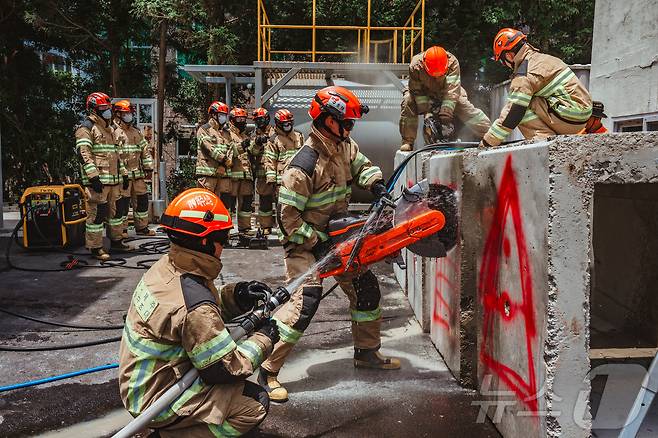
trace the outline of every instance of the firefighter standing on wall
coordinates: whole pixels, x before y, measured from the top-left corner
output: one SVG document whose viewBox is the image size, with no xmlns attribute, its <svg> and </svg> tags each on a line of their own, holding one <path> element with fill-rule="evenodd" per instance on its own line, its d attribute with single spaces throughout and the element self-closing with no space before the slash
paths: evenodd
<svg viewBox="0 0 658 438">
<path fill-rule="evenodd" d="M 250 137 L 246 134 L 247 112 L 241 108 L 233 108 L 229 114 L 229 131 L 231 138 L 231 144 L 233 152 L 233 164 L 231 170 L 231 198 L 229 199 L 230 205 L 226 205 L 230 213 L 235 206 L 237 213 L 238 230 L 241 236 L 247 235 L 251 230 L 251 216 L 253 205 L 254 184 L 249 155 L 249 150 L 251 143 Z"/>
<path fill-rule="evenodd" d="M 313 120 L 312 131 L 305 144 L 293 158 L 284 173 L 279 191 L 280 220 L 279 226 L 283 235 L 287 280 L 291 281 L 306 273 L 328 250 L 327 226 L 331 216 L 347 213 L 352 182 L 373 192 L 377 199 L 388 195 L 379 168 L 375 166 L 360 152 L 357 144 L 349 137 L 355 123 L 367 110 L 353 93 L 343 87 L 331 86 L 318 91 L 311 104 L 309 114 Z M 398 359 L 382 356 L 378 351 L 381 345 L 380 330 L 381 323 L 380 294 L 378 282 L 374 274 L 368 270 L 360 273 L 337 276 L 336 279 L 349 299 L 352 319 L 352 331 L 355 347 L 354 366 L 383 369 L 397 369 L 401 366 Z M 301 287 L 293 292 L 291 300 L 279 309 L 275 315 L 281 337 L 271 356 L 261 367 L 258 380 L 268 391 L 273 401 L 286 401 L 288 396 L 287 390 L 279 384 L 277 375 L 286 358 L 309 324 L 319 305 L 322 288 L 317 272 L 311 272 Z"/>
<path fill-rule="evenodd" d="M 401 151 L 412 151 L 418 130 L 418 115 L 423 114 L 427 117 L 435 117 L 439 119 L 441 126 L 442 136 L 448 138 L 454 134 L 454 117 L 458 118 L 480 139 L 490 127 L 490 121 L 483 111 L 473 106 L 468 99 L 466 91 L 461 87 L 460 70 L 459 63 L 456 57 L 439 46 L 434 46 L 423 52 L 418 54 L 413 57 L 409 67 L 409 79 L 408 88 L 404 91 L 403 96 L 399 126 L 402 142 Z"/>
<path fill-rule="evenodd" d="M 584 129 L 579 132 L 579 134 L 600 134 L 607 133 L 608 131 L 601 122 L 602 118 L 607 118 L 607 116 L 604 112 L 604 104 L 599 101 L 593 101 L 592 108 L 592 114 L 588 120 Z"/>
<path fill-rule="evenodd" d="M 294 125 L 294 115 L 287 109 L 280 109 L 275 114 L 275 127 L 273 136 L 266 146 L 264 154 L 264 162 L 266 178 L 267 182 L 273 184 L 280 185 L 283 172 L 285 168 L 296 153 L 304 144 L 303 134 L 293 129 Z"/>
<path fill-rule="evenodd" d="M 232 223 L 226 209 L 215 194 L 204 189 L 188 189 L 175 198 L 163 214 L 161 222 L 171 241 L 171 250 L 146 272 L 135 289 L 125 323 L 120 350 L 119 382 L 121 398 L 127 410 L 135 417 L 143 412 L 193 366 L 199 371 L 199 377 L 182 395 L 156 418 L 150 427 L 155 428 L 161 437 L 197 437 L 240 436 L 259 424 L 266 417 L 270 401 L 264 388 L 246 380 L 268 355 L 279 338 L 276 322 L 269 320 L 246 340 L 236 345 L 223 323 L 252 309 L 256 301 L 271 291 L 265 284 L 255 281 L 224 285 L 219 294 L 213 283 L 222 269 L 221 256 L 223 246 L 227 244 Z"/>
<path fill-rule="evenodd" d="M 274 130 L 270 124 L 270 116 L 268 112 L 265 108 L 257 108 L 252 115 L 256 128 L 252 134 L 252 140 L 249 151 L 252 158 L 256 181 L 256 190 L 259 196 L 259 200 L 258 223 L 264 234 L 270 235 L 273 224 L 273 216 L 275 185 L 267 181 L 264 164 L 265 157 L 264 152 L 268 147 L 269 142 Z"/>
<path fill-rule="evenodd" d="M 197 142 L 198 146 L 196 168 L 197 185 L 210 191 L 219 196 L 225 205 L 229 206 L 231 187 L 230 171 L 233 163 L 233 152 L 231 142 L 231 137 L 228 131 L 227 126 L 229 109 L 227 105 L 216 100 L 208 107 L 208 122 L 199 127 L 197 131 Z"/>
<path fill-rule="evenodd" d="M 542 53 L 527 43 L 526 35 L 516 29 L 504 28 L 497 33 L 493 45 L 494 58 L 513 71 L 507 102 L 500 115 L 482 139 L 481 146 L 498 146 L 517 126 L 526 139 L 546 137 L 558 134 L 577 134 L 583 129 L 592 112 L 592 101 L 589 93 L 569 67 L 561 59 Z"/>
<path fill-rule="evenodd" d="M 124 237 L 128 227 L 128 211 L 132 201 L 135 230 L 137 235 L 154 236 L 155 232 L 148 228 L 148 191 L 145 178 L 150 180 L 153 172 L 153 161 L 148 144 L 139 130 L 134 124 L 135 109 L 128 100 L 122 100 L 115 103 L 113 107 L 116 123 L 114 134 L 121 158 L 128 174 L 129 187 L 121 191 L 121 198 L 116 204 L 123 220 Z"/>
<path fill-rule="evenodd" d="M 110 229 L 111 249 L 127 250 L 131 248 L 122 242 L 123 219 L 117 212 L 116 203 L 120 196 L 121 186 L 127 187 L 128 183 L 127 173 L 119 156 L 111 127 L 112 107 L 110 97 L 103 93 L 95 92 L 86 97 L 86 106 L 88 113 L 87 117 L 75 130 L 76 146 L 81 165 L 81 176 L 87 200 L 87 211 L 85 244 L 94 257 L 102 261 L 109 260 L 110 256 L 103 248 L 103 230 L 107 222 Z"/>
</svg>

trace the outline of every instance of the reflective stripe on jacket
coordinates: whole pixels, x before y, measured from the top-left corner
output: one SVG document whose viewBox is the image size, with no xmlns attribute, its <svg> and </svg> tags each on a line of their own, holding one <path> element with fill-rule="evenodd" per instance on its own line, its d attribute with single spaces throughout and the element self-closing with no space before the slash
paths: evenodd
<svg viewBox="0 0 658 438">
<path fill-rule="evenodd" d="M 120 175 L 127 174 L 120 158 L 111 127 L 101 118 L 95 114 L 91 114 L 75 131 L 76 149 L 80 160 L 82 184 L 88 187 L 90 179 L 98 176 L 103 185 L 117 185 L 120 181 Z"/>
</svg>

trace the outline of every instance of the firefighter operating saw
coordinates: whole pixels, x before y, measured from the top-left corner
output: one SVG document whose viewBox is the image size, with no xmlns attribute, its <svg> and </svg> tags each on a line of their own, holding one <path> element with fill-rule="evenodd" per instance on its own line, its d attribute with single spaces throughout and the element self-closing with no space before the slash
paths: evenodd
<svg viewBox="0 0 658 438">
<path fill-rule="evenodd" d="M 455 192 L 447 186 L 429 183 L 424 180 L 409 188 L 403 189 L 401 196 L 395 201 L 384 197 L 368 216 L 345 216 L 332 219 L 329 223 L 329 240 L 324 254 L 319 254 L 322 258 L 319 269 L 320 277 L 324 278 L 348 272 L 358 271 L 372 264 L 385 259 L 393 260 L 398 258 L 400 250 L 406 248 L 419 256 L 436 258 L 445 256 L 447 252 L 455 246 L 457 239 L 457 212 Z"/>
</svg>

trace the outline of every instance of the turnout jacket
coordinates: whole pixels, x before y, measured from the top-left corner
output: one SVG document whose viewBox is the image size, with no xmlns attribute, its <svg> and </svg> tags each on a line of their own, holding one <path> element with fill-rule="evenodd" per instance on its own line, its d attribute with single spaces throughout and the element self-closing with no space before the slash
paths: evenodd
<svg viewBox="0 0 658 438">
<path fill-rule="evenodd" d="M 327 239 L 326 229 L 330 217 L 347 212 L 352 182 L 365 189 L 369 189 L 375 181 L 382 179 L 382 172 L 378 167 L 373 165 L 367 157 L 360 152 L 357 143 L 350 138 L 337 142 L 324 136 L 320 131 L 313 127 L 311 133 L 304 145 L 294 156 L 284 171 L 279 191 L 280 217 L 279 224 L 283 237 L 284 244 L 291 243 L 301 245 L 310 250 L 316 243 Z"/>
<path fill-rule="evenodd" d="M 461 86 L 459 62 L 455 56 L 449 52 L 446 52 L 448 56 L 448 67 L 445 76 L 435 77 L 431 76 L 426 72 L 423 59 L 424 53 L 420 53 L 414 56 L 409 66 L 409 76 L 408 89 L 416 104 L 418 114 L 423 114 L 432 111 L 434 104 L 440 103 L 439 118 L 446 121 L 452 121 L 454 111 L 462 90 Z"/>
<path fill-rule="evenodd" d="M 231 137 L 227 130 L 220 127 L 216 119 L 210 118 L 208 122 L 197 129 L 197 141 L 198 145 L 196 169 L 195 172 L 197 177 L 203 176 L 224 178 L 230 176 L 230 172 L 233 162 L 233 157 Z"/>
<path fill-rule="evenodd" d="M 243 132 L 241 133 L 233 124 L 229 123 L 229 132 L 231 140 L 231 145 L 233 153 L 233 162 L 230 175 L 232 179 L 240 179 L 253 180 L 252 170 L 249 155 L 249 147 L 246 149 L 243 148 L 242 143 L 243 140 L 249 138 L 247 134 Z"/>
<path fill-rule="evenodd" d="M 250 376 L 272 349 L 271 340 L 266 336 L 257 332 L 238 344 L 232 340 L 224 322 L 242 314 L 233 295 L 234 283 L 221 287 L 221 297 L 213 283 L 221 269 L 221 262 L 214 257 L 172 244 L 170 252 L 153 265 L 144 275 L 134 291 L 125 323 L 120 349 L 119 384 L 121 397 L 125 407 L 133 416 L 137 416 L 157 399 L 191 368 L 242 378 Z M 205 383 L 200 376 L 173 404 L 156 418 L 155 422 L 164 422 L 177 415 L 189 415 L 203 402 L 213 385 Z M 234 391 L 242 391 L 242 386 L 228 383 L 227 402 Z"/>
<path fill-rule="evenodd" d="M 252 132 L 250 145 L 248 151 L 250 157 L 253 161 L 253 166 L 255 173 L 255 177 L 260 178 L 265 177 L 264 159 L 265 161 L 264 152 L 267 148 L 267 144 L 270 140 L 273 134 L 274 129 L 271 125 L 267 125 L 263 131 L 257 128 Z M 269 139 L 265 144 L 257 145 L 255 139 L 261 136 L 265 136 Z"/>
<path fill-rule="evenodd" d="M 275 127 L 274 132 L 266 146 L 263 156 L 263 160 L 267 182 L 281 184 L 281 180 L 284 170 L 292 158 L 304 143 L 303 133 L 293 130 L 287 133 Z"/>
<path fill-rule="evenodd" d="M 81 167 L 81 176 L 83 185 L 89 186 L 89 180 L 97 176 L 104 185 L 115 185 L 119 183 L 121 175 L 127 175 L 124 165 L 120 158 L 111 127 L 102 118 L 95 114 L 91 114 L 77 127 L 75 133 L 76 147 Z"/>
<path fill-rule="evenodd" d="M 536 116 L 528 108 L 533 98 L 542 98 L 546 100 L 548 107 L 548 111 L 566 123 L 581 124 L 586 123 L 592 113 L 592 100 L 589 93 L 569 67 L 560 59 L 547 54 L 541 53 L 527 43 L 516 55 L 514 59 L 514 68 L 506 105 L 501 112 L 500 116 L 492 125 L 484 137 L 485 142 L 493 146 L 501 144 L 517 125 L 524 122 L 524 118 Z"/>
<path fill-rule="evenodd" d="M 130 179 L 140 179 L 146 176 L 145 171 L 153 171 L 153 161 L 148 142 L 146 141 L 137 127 L 131 124 L 127 124 L 121 121 L 117 121 L 117 124 L 114 130 L 114 135 L 120 156 Z"/>
</svg>

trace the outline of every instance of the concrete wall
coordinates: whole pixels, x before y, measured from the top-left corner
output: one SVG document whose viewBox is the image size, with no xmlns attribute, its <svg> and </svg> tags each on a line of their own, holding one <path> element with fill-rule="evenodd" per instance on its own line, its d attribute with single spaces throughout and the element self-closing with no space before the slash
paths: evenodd
<svg viewBox="0 0 658 438">
<path fill-rule="evenodd" d="M 454 186 L 460 201 L 460 243 L 442 260 L 426 260 L 425 280 L 421 291 L 406 278 L 410 297 L 416 304 L 420 293 L 431 303 L 431 337 L 452 372 L 464 383 L 476 370 L 477 384 L 490 417 L 504 437 L 589 436 L 591 427 L 589 395 L 590 290 L 617 288 L 606 310 L 612 315 L 614 303 L 629 298 L 636 310 L 653 317 L 657 301 L 654 296 L 656 276 L 655 255 L 658 241 L 658 134 L 612 134 L 608 135 L 559 137 L 545 142 L 462 153 L 443 153 L 432 156 L 425 171 L 432 182 Z M 606 271 L 594 283 L 589 273 L 596 260 L 605 264 Z M 618 227 L 628 226 L 624 232 L 613 233 L 615 219 Z M 614 266 L 618 276 L 606 272 Z M 621 189 L 628 200 L 619 200 Z M 649 316 L 645 322 L 656 325 Z M 650 337 L 658 337 L 655 328 Z"/>
<path fill-rule="evenodd" d="M 612 129 L 613 118 L 624 116 L 658 112 L 658 9 L 655 0 L 630 0 L 626 1 L 608 0 L 597 0 L 595 7 L 590 86 L 590 90 L 594 99 L 603 101 L 609 118 L 604 123 L 608 129 Z"/>
</svg>

